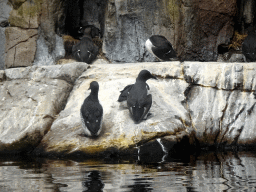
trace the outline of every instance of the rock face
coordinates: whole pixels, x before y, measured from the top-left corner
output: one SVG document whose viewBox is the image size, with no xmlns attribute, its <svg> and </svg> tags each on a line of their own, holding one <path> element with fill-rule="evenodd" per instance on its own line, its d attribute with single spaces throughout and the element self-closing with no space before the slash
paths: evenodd
<svg viewBox="0 0 256 192">
<path fill-rule="evenodd" d="M 6 55 L 5 68 L 36 65 L 43 63 L 46 65 L 54 64 L 57 59 L 64 57 L 65 53 L 62 38 L 57 35 L 58 30 L 57 23 L 61 23 L 61 16 L 62 18 L 64 13 L 63 2 L 61 1 L 45 1 L 37 0 L 29 1 L 25 0 L 21 1 L 17 0 L 10 0 L 10 4 L 12 5 L 12 11 L 10 12 L 10 16 L 8 20 L 11 26 L 5 31 L 6 41 L 5 50 L 7 54 Z"/>
<path fill-rule="evenodd" d="M 81 75 L 77 81 L 71 93 L 66 106 L 53 123 L 50 131 L 46 134 L 37 150 L 37 153 L 46 152 L 46 154 L 55 153 L 67 154 L 82 153 L 89 155 L 97 155 L 109 151 L 123 153 L 129 152 L 139 153 L 139 155 L 148 154 L 152 152 L 148 147 L 162 149 L 163 154 L 168 152 L 172 147 L 180 142 L 182 138 L 188 137 L 190 144 L 195 144 L 195 140 L 202 147 L 213 146 L 256 145 L 255 122 L 255 98 L 254 93 L 256 88 L 255 71 L 256 64 L 250 64 L 244 65 L 240 63 L 210 63 L 188 62 L 182 63 L 174 62 L 156 63 L 128 64 L 119 65 L 111 64 L 95 64 Z M 148 119 L 136 125 L 131 118 L 127 107 L 117 102 L 120 92 L 126 85 L 134 83 L 137 75 L 143 69 L 147 69 L 157 76 L 159 80 L 147 80 L 153 98 L 153 102 Z M 88 90 L 90 82 L 95 80 L 99 82 L 99 99 L 103 107 L 104 112 L 103 121 L 103 128 L 102 132 L 98 138 L 85 137 L 81 124 L 80 115 L 80 108 L 84 100 L 88 95 L 90 91 Z"/>
<path fill-rule="evenodd" d="M 229 0 L 225 1 L 219 0 L 208 0 L 204 1 L 198 1 L 196 7 L 194 7 L 194 14 L 196 10 L 196 17 L 197 19 L 196 26 L 192 28 L 195 29 L 193 34 L 192 41 L 192 47 L 187 49 L 190 53 L 186 55 L 186 60 L 192 60 L 196 55 L 197 60 L 204 61 L 216 61 L 218 52 L 217 51 L 217 47 L 220 45 L 228 45 L 233 35 L 234 29 L 234 19 L 236 12 L 236 0 Z M 191 27 L 190 25 L 186 27 Z M 189 45 L 185 47 L 190 47 Z M 189 28 L 186 29 L 189 30 Z"/>
<path fill-rule="evenodd" d="M 108 59 L 114 62 L 128 62 L 155 61 L 145 49 L 144 44 L 146 39 L 153 35 L 159 34 L 165 36 L 173 45 L 180 58 L 187 60 L 213 61 L 217 61 L 217 49 L 218 45 L 228 45 L 233 35 L 234 25 L 233 21 L 236 11 L 236 1 L 232 0 L 224 1 L 220 0 L 192 1 L 182 1 L 170 0 L 158 1 L 150 0 L 146 2 L 142 0 L 136 1 L 130 1 L 124 0 L 120 1 L 114 0 L 109 0 L 105 26 L 104 51 Z"/>
<path fill-rule="evenodd" d="M 196 135 L 196 137 L 202 145 L 244 145 L 255 144 L 255 114 L 256 110 L 255 105 L 255 97 L 254 93 L 256 89 L 255 70 L 255 63 L 244 65 L 240 63 L 234 64 L 212 63 L 203 64 L 193 63 L 184 63 L 184 73 L 188 82 L 192 83 L 187 93 L 186 91 L 188 108 Z"/>
<path fill-rule="evenodd" d="M 5 28 L 1 25 L 0 26 L 0 40 L 1 44 L 0 49 L 0 70 L 4 69 L 5 65 L 5 40 L 6 42 L 5 33 Z M 7 21 L 9 16 L 10 10 L 11 12 L 11 7 L 7 4 L 8 0 L 0 0 L 0 24 L 3 22 Z"/>
<path fill-rule="evenodd" d="M 40 27 L 38 28 L 38 32 L 39 36 L 37 40 L 37 47 L 34 65 L 51 65 L 55 64 L 57 60 L 65 56 L 65 52 L 62 38 L 60 36 L 60 31 L 59 31 L 64 21 L 64 1 L 60 0 L 47 1 L 37 0 L 37 1 L 41 2 L 40 5 L 40 20 L 39 18 Z"/>
<path fill-rule="evenodd" d="M 0 72 L 0 111 L 1 111 L 0 115 L 1 119 L 0 124 L 0 153 L 3 152 L 11 153 L 28 151 L 33 149 L 38 145 L 42 138 L 48 131 L 57 114 L 64 108 L 70 92 L 77 77 L 81 75 L 81 73 L 87 69 L 87 65 L 83 63 L 72 63 L 64 66 L 38 67 L 34 66 L 25 68 L 8 69 Z"/>
<path fill-rule="evenodd" d="M 31 66 L 33 62 L 35 57 L 36 47 L 36 42 L 38 35 L 38 31 L 35 29 L 23 29 L 15 27 L 10 27 L 5 30 L 6 39 L 6 62 L 6 68 L 18 67 Z"/>
<path fill-rule="evenodd" d="M 255 7 L 255 2 L 252 0 L 242 0 L 238 1 L 234 0 L 192 0 L 164 0 L 160 1 L 150 0 L 145 1 L 143 0 L 132 1 L 124 0 L 92 0 L 76 1 L 68 0 L 64 1 L 60 0 L 47 1 L 37 0 L 9 0 L 7 6 L 7 0 L 2 0 L 1 3 L 0 13 L 4 19 L 10 22 L 10 29 L 4 34 L 4 29 L 0 28 L 0 38 L 1 42 L 6 42 L 6 47 L 0 47 L 0 65 L 2 69 L 5 62 L 5 68 L 13 67 L 37 65 L 53 65 L 58 60 L 64 57 L 65 52 L 61 35 L 70 35 L 74 37 L 78 36 L 78 30 L 80 26 L 89 25 L 93 25 L 101 30 L 101 37 L 98 39 L 100 51 L 102 49 L 107 59 L 112 63 L 125 62 L 151 62 L 157 60 L 145 50 L 144 42 L 152 35 L 163 35 L 171 42 L 178 56 L 181 60 L 192 61 L 217 61 L 218 53 L 218 47 L 228 47 L 234 35 L 234 29 L 242 33 L 250 25 L 254 23 Z M 33 31 L 37 29 L 37 35 L 29 38 L 24 42 L 20 42 L 16 41 L 15 47 L 8 47 L 14 40 L 4 36 L 12 35 L 16 35 L 17 29 L 23 32 L 19 34 L 25 37 Z M 17 53 L 18 59 L 23 58 L 22 62 L 18 64 L 14 61 Z M 6 50 L 6 60 L 4 63 L 5 52 Z"/>
</svg>

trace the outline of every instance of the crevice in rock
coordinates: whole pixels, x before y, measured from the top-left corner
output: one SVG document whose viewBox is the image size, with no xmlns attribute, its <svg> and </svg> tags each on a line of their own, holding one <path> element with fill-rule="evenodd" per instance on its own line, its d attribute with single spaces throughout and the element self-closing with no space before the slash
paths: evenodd
<svg viewBox="0 0 256 192">
<path fill-rule="evenodd" d="M 48 118 L 52 119 L 54 123 L 54 119 L 56 119 L 50 115 L 46 114 L 48 115 L 45 115 L 44 114 L 43 119 Z M 48 131 L 45 133 L 46 134 Z"/>
<path fill-rule="evenodd" d="M 253 107 L 251 107 L 247 110 L 247 114 L 250 115 L 252 112 L 256 104 L 255 102 L 252 106 Z"/>
<path fill-rule="evenodd" d="M 240 134 L 236 134 L 238 135 L 234 138 L 234 140 L 231 145 L 236 145 L 241 134 L 244 128 L 244 126 L 241 127 L 241 128 L 236 131 Z"/>
<path fill-rule="evenodd" d="M 188 102 L 188 101 L 190 97 L 189 97 L 191 94 L 191 90 L 192 90 L 194 86 L 193 84 L 189 84 L 189 85 L 186 89 L 183 94 L 184 94 L 185 99 L 182 101 L 181 102 L 186 110 L 187 110 L 190 121 L 191 124 L 189 125 L 192 129 L 193 127 L 193 130 L 197 130 L 197 129 L 194 124 L 193 121 L 190 108 Z M 188 125 L 184 124 L 182 125 L 186 126 Z M 191 137 L 193 137 L 192 135 L 191 133 Z"/>
<path fill-rule="evenodd" d="M 206 88 L 211 88 L 216 90 L 225 91 L 230 91 L 230 92 L 238 90 L 242 92 L 249 92 L 247 93 L 255 92 L 255 90 L 241 89 L 240 90 L 240 86 L 238 86 L 233 89 L 228 89 L 218 88 L 216 85 L 215 87 L 211 86 L 204 85 L 200 84 L 193 83 L 194 86 L 198 86 Z"/>
<path fill-rule="evenodd" d="M 16 53 L 17 47 L 14 47 L 15 52 L 14 53 L 12 66 L 15 66 Z"/>
<path fill-rule="evenodd" d="M 230 97 L 231 93 L 229 93 L 229 95 L 227 97 L 226 104 L 223 110 L 222 111 L 222 115 L 219 122 L 219 129 L 214 141 L 214 142 L 217 146 L 219 143 L 218 144 L 218 139 L 221 133 L 222 129 L 222 124 L 226 111 L 228 107 L 228 101 Z"/>
<path fill-rule="evenodd" d="M 142 140 L 137 143 L 133 145 L 130 145 L 130 148 L 139 147 L 149 142 L 153 141 L 157 139 L 160 139 L 167 136 L 178 135 L 180 135 L 178 134 L 184 131 L 183 127 L 182 129 L 178 129 L 174 132 L 173 133 L 167 132 L 159 132 L 154 136 L 150 138 Z"/>
<path fill-rule="evenodd" d="M 26 42 L 30 39 L 38 35 L 39 34 L 36 34 L 29 36 L 29 38 L 23 41 L 20 41 L 15 44 L 11 47 L 9 47 L 7 51 L 8 51 L 13 48 L 22 43 Z"/>
<path fill-rule="evenodd" d="M 223 142 L 224 138 L 228 132 L 231 132 L 233 130 L 229 130 L 230 126 L 234 123 L 245 109 L 245 105 L 238 113 L 239 114 L 236 114 L 235 118 L 227 125 L 226 129 L 221 137 L 220 141 L 219 139 L 219 144 L 226 143 L 226 142 L 227 141 Z M 238 134 L 238 138 L 239 136 L 241 134 Z"/>
</svg>

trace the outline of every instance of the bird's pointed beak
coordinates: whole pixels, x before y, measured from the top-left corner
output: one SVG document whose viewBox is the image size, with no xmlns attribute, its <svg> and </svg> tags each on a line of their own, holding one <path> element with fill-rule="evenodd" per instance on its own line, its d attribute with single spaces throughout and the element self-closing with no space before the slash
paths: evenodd
<svg viewBox="0 0 256 192">
<path fill-rule="evenodd" d="M 152 75 L 151 79 L 152 78 L 158 80 L 155 76 Z"/>
</svg>

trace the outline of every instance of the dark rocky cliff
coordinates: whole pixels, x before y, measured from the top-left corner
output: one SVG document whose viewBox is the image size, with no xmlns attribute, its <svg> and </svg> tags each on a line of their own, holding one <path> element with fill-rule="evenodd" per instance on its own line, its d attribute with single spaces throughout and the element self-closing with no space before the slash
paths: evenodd
<svg viewBox="0 0 256 192">
<path fill-rule="evenodd" d="M 207 0 L 202 1 L 196 0 L 191 1 L 171 0 L 145 0 L 131 1 L 123 0 L 119 1 L 115 0 L 77 0 L 73 1 L 69 0 L 60 0 L 48 1 L 35 0 L 31 1 L 21 0 L 1 0 L 0 22 L 8 19 L 10 26 L 0 26 L 0 37 L 2 45 L 0 51 L 0 69 L 4 68 L 35 65 L 42 63 L 49 65 L 56 63 L 56 61 L 64 56 L 64 52 L 62 35 L 68 35 L 75 36 L 79 27 L 87 25 L 92 25 L 98 28 L 101 32 L 100 41 L 104 42 L 102 49 L 106 58 L 112 62 L 133 62 L 156 61 L 145 49 L 144 43 L 147 38 L 154 34 L 164 35 L 173 45 L 180 59 L 191 61 L 216 61 L 219 53 L 225 48 L 232 47 L 235 31 L 239 34 L 246 34 L 247 28 L 255 23 L 255 0 L 233 0 L 219 1 Z M 237 47 L 241 46 L 241 42 Z"/>
</svg>

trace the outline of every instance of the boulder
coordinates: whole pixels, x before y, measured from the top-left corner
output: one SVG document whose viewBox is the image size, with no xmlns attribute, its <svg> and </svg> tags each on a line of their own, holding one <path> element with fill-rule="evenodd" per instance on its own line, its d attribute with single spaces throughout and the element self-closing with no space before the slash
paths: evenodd
<svg viewBox="0 0 256 192">
<path fill-rule="evenodd" d="M 5 71 L 1 71 L 0 76 L 0 99 L 0 118 L 0 153 L 9 153 L 28 152 L 37 146 L 43 137 L 48 131 L 50 128 L 52 123 L 60 111 L 65 107 L 69 94 L 73 87 L 73 85 L 77 78 L 87 69 L 87 65 L 83 63 L 72 63 L 64 66 L 60 65 L 54 66 L 49 66 L 37 67 L 37 66 L 22 68 L 6 69 Z"/>
<path fill-rule="evenodd" d="M 189 114 L 183 104 L 185 97 L 183 93 L 189 85 L 183 79 L 182 69 L 179 62 L 166 63 L 151 63 L 115 65 L 116 64 L 94 64 L 88 71 L 83 73 L 76 82 L 76 85 L 71 93 L 67 104 L 65 108 L 54 122 L 50 130 L 44 138 L 37 150 L 37 153 L 43 153 L 52 154 L 50 153 L 65 154 L 82 153 L 88 155 L 98 155 L 107 152 L 115 152 L 124 153 L 131 150 L 137 152 L 137 148 L 144 144 L 157 138 L 163 138 L 169 136 L 166 141 L 177 143 L 185 135 L 189 134 L 191 122 Z M 138 73 L 143 69 L 147 69 L 157 76 L 159 80 L 147 80 L 153 98 L 153 102 L 148 119 L 136 125 L 130 116 L 128 109 L 117 101 L 120 92 L 126 85 L 134 83 Z M 104 114 L 103 117 L 103 127 L 102 132 L 98 138 L 94 138 L 86 137 L 82 127 L 80 115 L 80 109 L 83 102 L 90 92 L 88 89 L 91 81 L 99 81 L 99 99 L 103 107 Z"/>
<path fill-rule="evenodd" d="M 256 88 L 255 64 L 230 63 L 170 62 L 159 62 L 155 63 L 127 64 L 120 65 L 112 64 L 94 64 L 79 77 L 71 93 L 66 106 L 53 123 L 50 130 L 44 137 L 35 152 L 41 154 L 71 155 L 76 154 L 97 155 L 118 153 L 123 154 L 135 153 L 144 158 L 149 156 L 162 155 L 163 157 L 179 145 L 184 138 L 188 138 L 186 146 L 182 145 L 180 153 L 185 153 L 184 149 L 189 149 L 189 145 L 198 145 L 199 147 L 245 145 L 255 145 L 255 112 L 256 114 L 254 93 Z M 138 74 L 142 69 L 146 69 L 153 73 L 159 80 L 147 80 L 154 101 L 150 110 L 151 115 L 139 124 L 134 123 L 126 106 L 117 102 L 120 92 L 126 85 L 134 83 Z M 81 125 L 80 108 L 84 100 L 90 92 L 89 85 L 91 81 L 99 81 L 99 98 L 104 110 L 102 133 L 96 138 L 86 137 Z"/>
<path fill-rule="evenodd" d="M 188 110 L 190 111 L 190 115 L 196 138 L 202 146 L 224 145 L 255 145 L 255 128 L 255 115 L 256 111 L 255 104 L 255 98 L 254 93 L 256 89 L 255 68 L 256 67 L 255 63 L 250 64 L 234 63 L 210 63 L 184 62 L 184 70 L 185 78 L 190 85 L 189 89 L 186 93 Z"/>
</svg>

